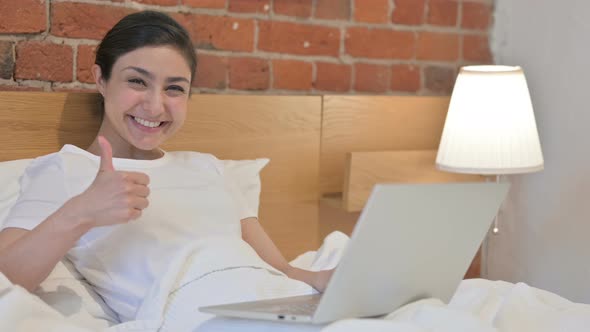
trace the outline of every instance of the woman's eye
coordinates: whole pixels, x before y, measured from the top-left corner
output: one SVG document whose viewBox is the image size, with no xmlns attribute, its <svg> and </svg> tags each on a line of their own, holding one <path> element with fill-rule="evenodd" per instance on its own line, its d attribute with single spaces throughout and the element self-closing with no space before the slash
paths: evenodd
<svg viewBox="0 0 590 332">
<path fill-rule="evenodd" d="M 128 82 L 134 85 L 137 85 L 146 86 L 145 80 L 144 82 L 142 79 L 135 78 L 131 78 L 133 79 L 129 79 Z"/>
<path fill-rule="evenodd" d="M 185 89 L 183 87 L 176 85 L 172 85 L 167 88 L 167 90 L 174 92 L 183 93 L 185 92 Z"/>
</svg>

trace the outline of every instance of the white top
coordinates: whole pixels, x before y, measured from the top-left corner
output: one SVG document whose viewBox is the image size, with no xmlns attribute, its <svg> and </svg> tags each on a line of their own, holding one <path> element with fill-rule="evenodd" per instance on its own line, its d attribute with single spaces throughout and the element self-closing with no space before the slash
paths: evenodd
<svg viewBox="0 0 590 332">
<path fill-rule="evenodd" d="M 155 160 L 139 160 L 112 158 L 115 170 L 137 171 L 146 173 L 150 178 L 150 204 L 143 212 L 141 217 L 126 224 L 94 228 L 81 237 L 67 255 L 82 275 L 91 282 L 110 307 L 125 321 L 133 319 L 140 304 L 153 282 L 164 273 L 171 258 L 186 244 L 210 236 L 220 236 L 241 241 L 241 227 L 240 220 L 252 216 L 256 217 L 254 209 L 249 209 L 237 187 L 223 176 L 223 163 L 212 155 L 194 152 L 167 152 L 163 157 Z M 15 227 L 30 230 L 34 228 L 72 197 L 81 193 L 93 182 L 98 170 L 100 158 L 75 146 L 66 145 L 58 152 L 37 158 L 27 168 L 21 180 L 21 194 L 7 217 L 4 228 Z"/>
</svg>

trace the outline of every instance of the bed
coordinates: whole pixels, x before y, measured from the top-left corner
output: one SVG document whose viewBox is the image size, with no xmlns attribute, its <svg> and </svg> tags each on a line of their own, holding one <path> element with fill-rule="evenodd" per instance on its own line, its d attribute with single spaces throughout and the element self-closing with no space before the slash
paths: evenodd
<svg viewBox="0 0 590 332">
<path fill-rule="evenodd" d="M 272 160 L 261 173 L 262 182 L 259 213 L 260 221 L 286 257 L 303 267 L 325 268 L 335 265 L 334 257 L 343 247 L 362 206 L 364 196 L 372 184 L 379 181 L 404 182 L 482 181 L 479 177 L 457 175 L 439 172 L 434 169 L 433 161 L 449 101 L 449 97 L 306 96 L 217 95 L 194 95 L 190 101 L 187 122 L 181 131 L 163 147 L 167 150 L 193 150 L 211 153 L 222 159 L 239 160 L 266 158 Z M 0 92 L 0 140 L 4 145 L 0 154 L 0 162 L 30 158 L 54 152 L 67 143 L 86 148 L 94 137 L 99 125 L 99 100 L 96 94 L 82 93 Z M 461 285 L 464 296 L 456 298 L 450 308 L 433 300 L 426 300 L 378 322 L 358 321 L 343 321 L 324 328 L 336 331 L 370 329 L 369 324 L 394 331 L 427 328 L 429 324 L 444 324 L 454 331 L 462 327 L 474 331 L 487 331 L 498 322 L 508 326 L 526 327 L 499 304 L 500 299 L 534 300 L 545 305 L 544 310 L 567 308 L 573 317 L 567 321 L 590 326 L 590 322 L 583 314 L 590 314 L 585 306 L 572 304 L 552 294 L 541 293 L 525 285 L 491 283 L 476 279 Z M 104 324 L 92 327 L 116 329 L 116 322 L 109 320 L 108 308 L 94 303 L 90 288 L 83 284 L 72 291 L 87 292 L 82 298 L 91 300 L 78 306 L 87 310 L 86 314 L 65 322 L 59 322 L 60 309 L 51 297 L 58 293 L 59 280 L 73 274 L 77 282 L 81 279 L 70 266 L 63 266 L 52 285 L 39 294 L 44 303 L 15 290 L 4 280 L 5 291 L 0 286 L 0 321 L 18 321 L 18 317 L 24 317 L 19 328 L 24 331 L 37 321 L 55 319 L 56 331 L 72 322 L 81 324 L 100 315 Z M 324 327 L 286 326 L 276 324 L 216 319 L 203 324 L 201 329 L 251 330 L 316 330 Z M 466 277 L 479 277 L 481 262 L 478 253 Z M 33 306 L 27 316 L 15 311 L 18 305 Z M 42 306 L 53 303 L 58 312 L 48 313 Z M 554 318 L 561 322 L 565 317 L 547 315 L 546 319 Z M 525 313 L 540 316 L 525 306 Z M 370 165 L 388 165 L 385 170 Z M 16 302 L 7 302 L 11 295 Z"/>
</svg>

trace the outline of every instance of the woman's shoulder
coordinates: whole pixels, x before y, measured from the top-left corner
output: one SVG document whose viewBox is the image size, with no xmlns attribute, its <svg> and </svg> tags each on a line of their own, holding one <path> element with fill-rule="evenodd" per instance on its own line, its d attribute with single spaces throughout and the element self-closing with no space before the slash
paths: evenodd
<svg viewBox="0 0 590 332">
<path fill-rule="evenodd" d="M 88 158 L 72 150 L 72 146 L 65 145 L 61 150 L 45 155 L 34 158 L 28 165 L 24 172 L 30 176 L 39 176 L 45 174 L 54 174 L 58 172 L 63 174 L 68 160 L 72 159 L 77 160 L 88 160 Z"/>
<path fill-rule="evenodd" d="M 30 187 L 42 187 L 53 188 L 62 181 L 64 176 L 61 158 L 58 151 L 50 154 L 37 157 L 31 160 L 21 173 L 19 177 L 20 186 L 22 190 L 26 189 L 30 189 Z"/>
<path fill-rule="evenodd" d="M 26 168 L 24 172 L 30 175 L 44 173 L 49 171 L 53 171 L 61 169 L 62 161 L 59 151 L 45 155 L 36 157 L 37 158 L 32 159 Z"/>
</svg>

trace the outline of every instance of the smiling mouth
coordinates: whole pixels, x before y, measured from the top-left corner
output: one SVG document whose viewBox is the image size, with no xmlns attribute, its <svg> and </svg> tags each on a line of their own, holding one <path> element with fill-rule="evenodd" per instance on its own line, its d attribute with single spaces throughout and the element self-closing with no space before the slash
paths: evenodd
<svg viewBox="0 0 590 332">
<path fill-rule="evenodd" d="M 155 128 L 160 127 L 167 123 L 168 122 L 162 121 L 164 122 L 154 122 L 150 121 L 134 116 L 130 115 L 131 118 L 136 122 L 141 125 L 145 127 L 151 128 Z"/>
</svg>

